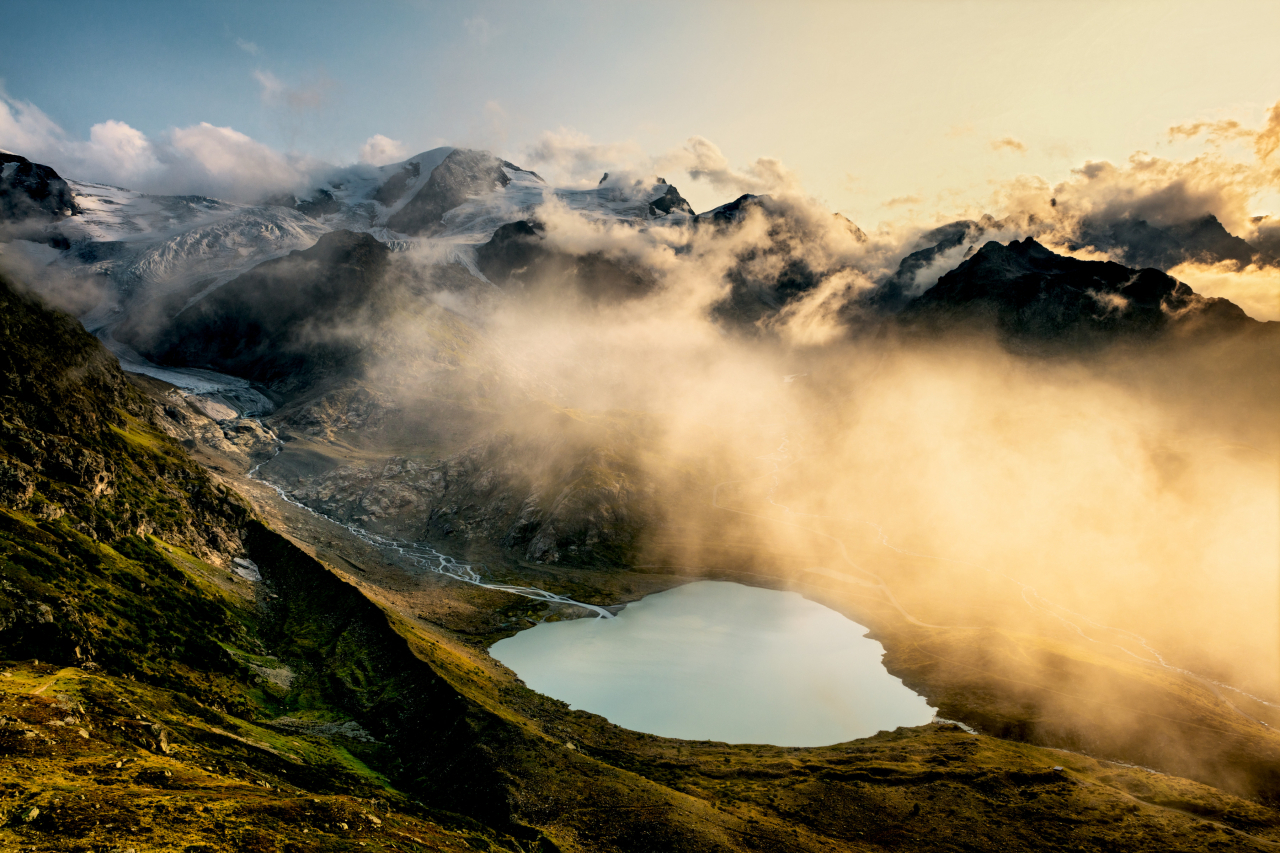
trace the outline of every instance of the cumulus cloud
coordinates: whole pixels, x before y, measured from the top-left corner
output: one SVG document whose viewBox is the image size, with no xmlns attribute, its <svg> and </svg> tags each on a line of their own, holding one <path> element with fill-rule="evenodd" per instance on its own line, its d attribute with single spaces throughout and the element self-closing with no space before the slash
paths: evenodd
<svg viewBox="0 0 1280 853">
<path fill-rule="evenodd" d="M 1280 101 L 1271 108 L 1265 127 L 1258 134 L 1255 140 L 1255 147 L 1259 160 L 1265 164 L 1269 164 L 1272 157 L 1280 147 Z"/>
<path fill-rule="evenodd" d="M 1258 201 L 1280 188 L 1280 171 L 1271 162 L 1280 146 L 1280 102 L 1271 109 L 1261 126 L 1252 127 L 1235 119 L 1189 122 L 1168 129 L 1170 140 L 1202 139 L 1206 148 L 1190 159 L 1175 159 L 1138 151 L 1121 163 L 1090 161 L 1073 170 L 1069 178 L 1052 185 L 1038 176 L 1021 176 L 1003 186 L 994 204 L 1008 213 L 1033 215 L 1040 220 L 1040 227 L 1070 237 L 1085 221 L 1099 226 L 1122 221 L 1144 220 L 1156 226 L 1180 224 L 1212 213 L 1231 233 L 1250 239 L 1259 231 L 1261 220 L 1254 215 Z"/>
<path fill-rule="evenodd" d="M 1007 136 L 1002 138 L 991 140 L 990 145 L 993 150 L 998 151 L 1008 151 L 1021 154 L 1025 154 L 1027 150 L 1027 146 L 1019 140 L 1011 136 Z"/>
<path fill-rule="evenodd" d="M 65 143 L 66 135 L 60 127 L 32 103 L 11 98 L 0 88 L 0 146 L 31 159 L 38 159 L 48 151 Z"/>
<path fill-rule="evenodd" d="M 381 134 L 375 134 L 368 139 L 360 149 L 359 160 L 364 163 L 379 166 L 405 159 L 409 155 L 403 142 L 389 138 Z"/>
<path fill-rule="evenodd" d="M 117 177 L 118 181 L 128 186 L 144 183 L 163 168 L 151 141 L 140 131 L 121 121 L 109 120 L 91 127 L 86 156 L 96 162 L 93 166 L 102 171 L 112 171 Z"/>
<path fill-rule="evenodd" d="M 165 180 L 171 187 L 187 184 L 207 187 L 213 190 L 210 194 L 222 198 L 255 199 L 271 192 L 295 188 L 307 183 L 308 175 L 302 164 L 231 128 L 219 127 L 204 122 L 190 127 L 171 131 L 168 148 L 171 153 Z"/>
<path fill-rule="evenodd" d="M 205 123 L 174 129 L 155 139 L 122 121 L 111 120 L 92 126 L 88 140 L 73 138 L 33 104 L 14 99 L 0 91 L 0 146 L 40 163 L 50 165 L 65 177 L 111 184 L 149 192 L 207 195 L 230 200 L 253 202 L 271 194 L 302 189 L 326 166 L 305 158 L 282 154 L 234 129 Z"/>
<path fill-rule="evenodd" d="M 1143 219 L 1158 225 L 1169 225 L 1212 213 L 1230 229 L 1242 231 L 1250 216 L 1249 201 L 1258 188 L 1254 169 L 1250 165 L 1232 161 L 1213 154 L 1206 154 L 1188 161 L 1171 160 L 1137 152 L 1120 167 L 1108 162 L 1089 162 L 1073 171 L 1073 178 L 1053 188 L 1057 205 L 1099 221 L 1110 221 L 1123 218 Z"/>
</svg>

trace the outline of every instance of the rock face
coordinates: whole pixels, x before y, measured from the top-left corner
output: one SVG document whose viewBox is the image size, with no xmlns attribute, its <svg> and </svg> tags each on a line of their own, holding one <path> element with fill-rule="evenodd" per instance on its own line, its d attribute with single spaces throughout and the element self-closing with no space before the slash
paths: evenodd
<svg viewBox="0 0 1280 853">
<path fill-rule="evenodd" d="M 849 269 L 837 255 L 814 250 L 814 246 L 827 246 L 837 234 L 847 249 L 866 240 L 866 235 L 844 216 L 834 215 L 835 228 L 823 234 L 828 225 L 797 215 L 788 202 L 765 195 L 747 195 L 697 216 L 697 227 L 711 230 L 713 234 L 738 228 L 748 216 L 761 216 L 767 228 L 767 237 L 738 254 L 733 265 L 727 272 L 728 294 L 711 308 L 715 318 L 726 325 L 746 329 L 765 328 L 790 305 L 815 291 L 828 277 Z"/>
<path fill-rule="evenodd" d="M 511 182 L 503 167 L 515 168 L 486 152 L 466 149 L 455 149 L 432 171 L 426 183 L 408 203 L 388 219 L 387 226 L 396 231 L 411 235 L 430 235 L 440 230 L 445 213 L 465 202 L 468 198 L 490 192 L 496 187 L 504 187 Z"/>
<path fill-rule="evenodd" d="M 313 247 L 264 263 L 226 284 L 178 314 L 167 326 L 151 337 L 136 331 L 128 341 L 155 361 L 174 365 L 206 367 L 244 377 L 286 392 L 306 387 L 325 375 L 353 368 L 372 333 L 374 321 L 386 311 L 391 287 L 387 280 L 391 249 L 368 234 L 336 231 L 324 235 Z"/>
<path fill-rule="evenodd" d="M 67 183 L 50 167 L 34 163 L 19 155 L 0 152 L 0 222 L 18 222 L 30 219 L 54 221 L 80 212 L 75 202 L 73 193 Z"/>
<path fill-rule="evenodd" d="M 1134 270 L 1113 262 L 1084 261 L 1057 255 L 1030 238 L 1003 245 L 992 241 L 939 280 L 937 284 L 909 302 L 899 317 L 909 325 L 936 330 L 963 324 L 994 324 L 1005 341 L 1019 344 L 1068 346 L 1097 344 L 1124 337 L 1151 337 L 1167 331 L 1233 331 L 1258 324 L 1239 308 L 1225 299 L 1200 297 L 1186 285 L 1155 269 Z"/>
<path fill-rule="evenodd" d="M 313 219 L 317 219 L 325 215 L 336 213 L 342 208 L 342 204 L 329 190 L 321 188 L 316 191 L 314 197 L 296 203 L 296 210 Z"/>
<path fill-rule="evenodd" d="M 862 303 L 878 312 L 895 313 L 903 308 L 917 292 L 917 276 L 946 252 L 960 246 L 968 240 L 978 238 L 988 228 L 988 223 L 969 220 L 960 220 L 939 227 L 921 236 L 917 244 L 924 244 L 923 248 L 913 251 L 901 260 L 896 271 L 875 289 L 867 294 Z"/>
<path fill-rule="evenodd" d="M 567 416 L 542 413 L 530 417 L 547 419 L 545 431 L 519 437 L 502 431 L 450 458 L 431 462 L 394 457 L 374 466 L 338 468 L 294 487 L 293 497 L 327 516 L 403 539 L 456 542 L 463 547 L 472 543 L 496 543 L 525 560 L 555 563 L 605 565 L 620 561 L 635 547 L 642 528 L 654 518 L 651 496 L 636 465 L 630 459 L 629 439 L 615 431 L 586 426 Z"/>
<path fill-rule="evenodd" d="M 663 194 L 649 203 L 649 216 L 667 215 L 675 211 L 682 211 L 693 217 L 694 212 L 687 200 L 683 198 L 673 185 L 668 185 L 667 189 Z"/>
<path fill-rule="evenodd" d="M 416 159 L 405 164 L 401 170 L 389 178 L 376 190 L 371 199 L 389 207 L 401 198 L 410 182 L 418 178 L 421 173 L 421 165 Z"/>
<path fill-rule="evenodd" d="M 545 229 L 540 223 L 522 220 L 500 226 L 490 240 L 477 249 L 477 268 L 491 281 L 501 286 L 524 289 L 553 290 L 561 295 L 580 296 L 591 302 L 614 302 L 645 295 L 657 284 L 652 274 L 636 265 L 598 253 L 572 254 L 550 246 L 545 237 Z"/>
<path fill-rule="evenodd" d="M 1075 248 L 1093 248 L 1108 252 L 1126 266 L 1167 270 L 1185 262 L 1219 263 L 1225 261 L 1246 265 L 1256 260 L 1275 261 L 1246 241 L 1229 233 L 1213 215 L 1209 215 L 1168 226 L 1156 226 L 1143 219 L 1126 219 L 1107 224 L 1085 223 Z"/>
</svg>

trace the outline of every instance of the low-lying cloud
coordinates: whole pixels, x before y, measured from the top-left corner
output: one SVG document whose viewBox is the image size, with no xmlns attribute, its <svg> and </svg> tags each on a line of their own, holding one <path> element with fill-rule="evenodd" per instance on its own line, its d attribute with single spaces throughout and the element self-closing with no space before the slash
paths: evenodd
<svg viewBox="0 0 1280 853">
<path fill-rule="evenodd" d="M 523 159 L 531 166 L 543 171 L 557 183 L 582 187 L 595 186 L 606 171 L 612 179 L 632 180 L 661 175 L 669 178 L 683 174 L 695 181 L 705 181 L 715 190 L 731 198 L 746 194 L 798 195 L 804 193 L 797 176 L 779 160 L 765 156 L 741 167 L 734 167 L 718 146 L 701 136 L 692 137 L 682 146 L 652 157 L 634 143 L 597 143 L 579 131 L 563 128 L 558 131 L 545 133 L 524 152 Z"/>
</svg>

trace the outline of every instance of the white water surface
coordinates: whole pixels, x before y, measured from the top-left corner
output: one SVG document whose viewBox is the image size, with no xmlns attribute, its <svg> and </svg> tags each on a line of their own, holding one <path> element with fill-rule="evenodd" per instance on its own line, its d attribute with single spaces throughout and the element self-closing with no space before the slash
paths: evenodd
<svg viewBox="0 0 1280 853">
<path fill-rule="evenodd" d="M 681 739 L 797 746 L 820 746 L 852 740 L 899 727 L 931 723 L 935 710 L 882 667 L 882 644 L 864 636 L 867 629 L 836 612 L 794 593 L 754 588 L 734 583 L 701 581 L 656 594 L 629 605 L 615 619 L 584 619 L 542 624 L 494 644 L 491 655 L 517 673 L 530 688 L 632 730 Z"/>
</svg>

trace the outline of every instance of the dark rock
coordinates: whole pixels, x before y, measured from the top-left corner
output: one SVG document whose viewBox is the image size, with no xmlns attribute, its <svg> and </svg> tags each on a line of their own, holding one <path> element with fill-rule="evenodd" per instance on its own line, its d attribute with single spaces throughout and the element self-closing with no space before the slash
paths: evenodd
<svg viewBox="0 0 1280 853">
<path fill-rule="evenodd" d="M 0 221 L 18 222 L 30 219 L 56 221 L 66 216 L 80 213 L 69 185 L 50 167 L 34 163 L 19 155 L 0 152 Z"/>
<path fill-rule="evenodd" d="M 1135 270 L 1113 262 L 1083 261 L 1055 254 L 1030 238 L 1005 245 L 992 241 L 939 280 L 937 284 L 907 304 L 900 317 L 907 325 L 939 330 L 964 325 L 995 325 L 1004 341 L 1018 346 L 1043 347 L 1093 346 L 1125 337 L 1151 338 L 1167 331 L 1227 333 L 1258 324 L 1228 300 L 1198 296 L 1186 285 L 1155 269 Z"/>
<path fill-rule="evenodd" d="M 290 193 L 281 194 L 269 196 L 262 201 L 263 206 L 275 206 L 291 208 L 296 208 L 299 202 L 296 196 Z"/>
<path fill-rule="evenodd" d="M 376 201 L 386 206 L 391 206 L 401 198 L 410 182 L 421 175 L 421 165 L 416 159 L 405 164 L 403 168 L 384 182 L 371 196 L 372 200 Z"/>
<path fill-rule="evenodd" d="M 960 220 L 939 227 L 921 236 L 917 242 L 926 246 L 911 253 L 902 259 L 893 275 L 867 294 L 861 303 L 877 311 L 887 313 L 897 313 L 915 294 L 916 280 L 919 272 L 933 263 L 938 256 L 960 245 L 967 240 L 975 239 L 983 233 L 986 225 L 970 220 Z"/>
<path fill-rule="evenodd" d="M 73 250 L 76 258 L 86 264 L 91 264 L 120 259 L 130 253 L 130 247 L 122 241 L 101 241 L 88 240 L 74 243 Z"/>
<path fill-rule="evenodd" d="M 623 259 L 614 259 L 599 253 L 576 255 L 550 247 L 545 240 L 544 229 L 539 223 L 521 220 L 501 226 L 487 243 L 477 248 L 477 267 L 491 281 L 502 286 L 524 289 L 550 290 L 565 295 L 581 296 L 592 302 L 623 300 L 645 295 L 657 284 L 650 272 Z"/>
<path fill-rule="evenodd" d="M 28 466 L 15 462 L 0 462 L 0 504 L 7 507 L 20 509 L 25 506 L 32 496 L 35 490 L 35 483 L 33 473 Z"/>
<path fill-rule="evenodd" d="M 341 208 L 341 204 L 329 190 L 320 188 L 312 198 L 297 203 L 296 210 L 311 218 L 316 219 L 322 216 L 338 212 Z"/>
<path fill-rule="evenodd" d="M 669 214 L 675 211 L 682 211 L 693 217 L 694 212 L 690 204 L 680 194 L 674 186 L 668 185 L 666 192 L 649 203 L 649 214 L 654 217 Z"/>
<path fill-rule="evenodd" d="M 1168 226 L 1156 226 L 1143 219 L 1124 219 L 1110 223 L 1084 222 L 1079 239 L 1071 248 L 1089 248 L 1108 253 L 1126 266 L 1138 268 L 1150 267 L 1166 271 L 1184 262 L 1217 263 L 1228 260 L 1244 266 L 1259 258 L 1259 250 L 1244 240 L 1229 233 L 1212 214 Z"/>
<path fill-rule="evenodd" d="M 490 281 L 499 282 L 508 280 L 514 271 L 527 268 L 545 254 L 542 235 L 544 229 L 540 223 L 521 220 L 500 226 L 487 243 L 477 248 L 477 267 Z"/>
<path fill-rule="evenodd" d="M 749 194 L 745 194 L 732 201 L 697 216 L 698 222 L 719 225 L 726 225 L 737 222 L 752 208 L 759 207 L 765 203 L 761 200 L 768 198 Z"/>
</svg>

